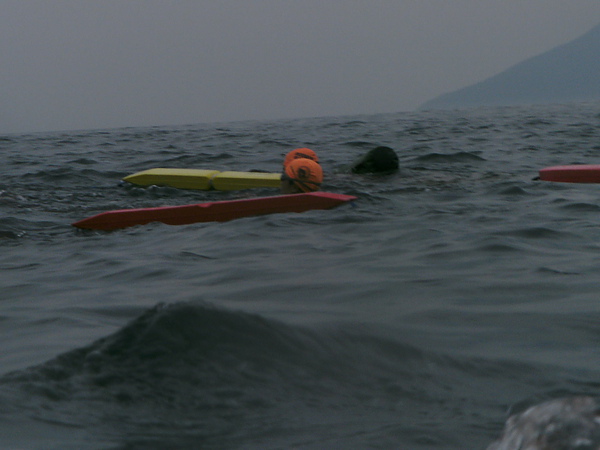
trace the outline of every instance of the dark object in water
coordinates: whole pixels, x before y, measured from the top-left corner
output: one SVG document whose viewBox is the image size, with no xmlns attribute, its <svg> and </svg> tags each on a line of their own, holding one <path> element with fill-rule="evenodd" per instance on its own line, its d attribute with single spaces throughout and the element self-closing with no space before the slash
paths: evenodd
<svg viewBox="0 0 600 450">
<path fill-rule="evenodd" d="M 351 166 L 352 173 L 360 174 L 371 173 L 391 173 L 397 171 L 399 167 L 398 158 L 394 150 L 388 147 L 380 146 L 371 150 L 354 162 Z"/>
<path fill-rule="evenodd" d="M 511 416 L 507 421 L 501 438 L 489 446 L 487 450 L 600 450 L 600 410 L 595 400 L 590 397 L 573 397 L 548 401 L 532 407 L 521 413 Z"/>
</svg>

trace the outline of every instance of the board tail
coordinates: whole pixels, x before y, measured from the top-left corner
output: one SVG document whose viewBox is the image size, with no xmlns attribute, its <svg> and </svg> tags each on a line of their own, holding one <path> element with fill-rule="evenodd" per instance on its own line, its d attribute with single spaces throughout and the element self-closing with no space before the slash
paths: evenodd
<svg viewBox="0 0 600 450">
<path fill-rule="evenodd" d="M 600 183 L 600 165 L 564 165 L 562 166 L 557 166 L 547 167 L 539 170 L 539 179 L 545 181 L 572 183 Z"/>
</svg>

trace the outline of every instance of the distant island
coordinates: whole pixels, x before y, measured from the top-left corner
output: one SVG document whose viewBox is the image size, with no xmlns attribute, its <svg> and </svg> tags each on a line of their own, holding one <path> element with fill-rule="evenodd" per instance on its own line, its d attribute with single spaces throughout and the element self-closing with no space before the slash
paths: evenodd
<svg viewBox="0 0 600 450">
<path fill-rule="evenodd" d="M 600 25 L 598 25 L 584 35 L 568 43 L 526 60 L 502 72 L 483 81 L 456 91 L 441 95 L 421 105 L 418 109 L 457 109 L 484 106 L 502 106 L 532 104 L 567 103 L 574 102 L 600 100 Z"/>
</svg>

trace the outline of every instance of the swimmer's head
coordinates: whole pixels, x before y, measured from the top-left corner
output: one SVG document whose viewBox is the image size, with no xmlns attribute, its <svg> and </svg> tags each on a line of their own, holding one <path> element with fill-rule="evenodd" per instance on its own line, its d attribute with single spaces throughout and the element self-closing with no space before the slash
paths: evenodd
<svg viewBox="0 0 600 450">
<path fill-rule="evenodd" d="M 299 148 L 289 152 L 285 157 L 283 164 L 285 168 L 292 160 L 303 158 L 311 160 L 319 163 L 319 159 L 316 153 L 312 150 L 308 148 Z"/>
<path fill-rule="evenodd" d="M 323 180 L 323 172 L 321 167 L 317 162 L 305 158 L 293 159 L 289 164 L 285 166 L 282 176 L 282 193 L 297 193 L 318 191 Z"/>
<path fill-rule="evenodd" d="M 399 167 L 398 157 L 394 150 L 388 147 L 380 146 L 373 149 L 352 164 L 351 171 L 358 174 L 373 173 L 391 173 L 397 171 Z"/>
</svg>

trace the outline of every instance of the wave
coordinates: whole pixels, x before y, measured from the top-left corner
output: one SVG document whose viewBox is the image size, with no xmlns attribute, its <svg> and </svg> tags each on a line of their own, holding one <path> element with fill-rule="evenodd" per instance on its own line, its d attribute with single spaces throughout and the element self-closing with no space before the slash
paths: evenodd
<svg viewBox="0 0 600 450">
<path fill-rule="evenodd" d="M 345 436 L 336 436 L 337 442 L 356 442 L 356 429 L 363 429 L 365 444 L 380 437 L 383 417 L 389 422 L 390 413 L 397 415 L 399 421 L 417 414 L 428 415 L 434 409 L 437 420 L 457 420 L 454 406 L 443 407 L 441 401 L 452 391 L 462 392 L 467 379 L 471 388 L 475 377 L 486 387 L 492 380 L 525 378 L 527 386 L 542 373 L 523 364 L 452 358 L 425 351 L 361 326 L 345 328 L 311 329 L 290 325 L 256 315 L 222 309 L 203 303 L 177 303 L 169 305 L 160 304 L 147 311 L 117 332 L 84 347 L 67 352 L 41 365 L 7 374 L 0 378 L 1 417 L 24 414 L 38 425 L 42 423 L 78 431 L 89 430 L 112 442 L 167 445 L 172 440 L 180 445 L 187 439 L 210 446 L 247 446 L 255 439 L 257 449 L 266 443 L 293 442 L 295 434 L 304 436 L 309 425 L 322 440 L 332 439 L 330 427 L 343 425 Z M 405 425 L 406 430 L 417 442 L 425 430 Z M 474 402 L 489 403 L 488 393 Z"/>
<path fill-rule="evenodd" d="M 595 449 L 600 448 L 600 438 L 599 407 L 596 401 L 590 397 L 574 397 L 570 398 L 558 399 L 533 406 L 520 414 L 511 416 L 508 420 L 501 438 L 489 446 L 487 450 L 512 450 L 518 448 L 525 448 L 533 450 L 554 449 Z"/>
<path fill-rule="evenodd" d="M 140 401 L 148 393 L 153 400 L 160 400 L 161 389 L 144 393 L 148 383 L 169 381 L 173 383 L 194 386 L 211 386 L 216 393 L 222 388 L 268 385 L 272 388 L 294 385 L 302 390 L 310 379 L 335 379 L 337 383 L 344 380 L 352 384 L 359 378 L 355 368 L 358 361 L 374 366 L 387 364 L 381 353 L 392 353 L 396 362 L 425 358 L 419 350 L 407 346 L 387 344 L 367 337 L 314 331 L 293 327 L 246 313 L 228 311 L 203 304 L 159 304 L 114 334 L 85 347 L 66 353 L 40 366 L 8 375 L 2 381 L 20 382 L 31 391 L 56 399 L 66 399 L 78 395 L 77 390 L 100 387 L 113 393 L 116 401 Z M 104 392 L 97 399 L 107 399 Z M 218 394 L 211 403 L 218 404 Z M 188 402 L 187 393 L 181 402 Z"/>
<path fill-rule="evenodd" d="M 470 152 L 461 151 L 456 153 L 447 154 L 435 153 L 435 152 L 420 156 L 415 158 L 415 161 L 421 162 L 434 163 L 457 163 L 474 162 L 485 161 L 485 159 L 478 155 Z"/>
</svg>

